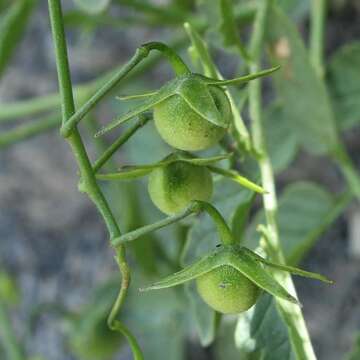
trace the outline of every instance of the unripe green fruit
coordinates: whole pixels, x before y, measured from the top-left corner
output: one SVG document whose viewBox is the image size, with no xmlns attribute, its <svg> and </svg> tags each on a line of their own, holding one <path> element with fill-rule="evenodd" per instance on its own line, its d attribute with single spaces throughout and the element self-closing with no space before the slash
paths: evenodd
<svg viewBox="0 0 360 360">
<path fill-rule="evenodd" d="M 214 145 L 225 135 L 226 131 L 224 128 L 214 125 L 194 111 L 181 96 L 174 95 L 154 107 L 154 119 L 157 130 L 164 141 L 174 148 L 187 151 L 194 151 L 206 149 Z M 231 107 L 228 99 L 223 90 L 216 86 L 208 86 L 209 90 L 220 113 L 225 121 L 229 124 L 231 117 Z M 201 96 L 201 94 L 194 94 L 194 96 Z"/>
<path fill-rule="evenodd" d="M 212 195 L 213 187 L 212 176 L 209 170 L 204 166 L 200 166 L 178 161 L 154 170 L 149 176 L 148 189 L 151 199 L 155 205 L 163 212 L 170 215 L 182 211 L 194 200 L 209 201 Z"/>
<path fill-rule="evenodd" d="M 212 308 L 220 313 L 229 314 L 236 314 L 247 310 L 254 305 L 260 293 L 260 288 L 237 270 L 229 265 L 223 265 L 201 276 L 196 279 L 197 287 L 199 293 L 203 300 Z"/>
</svg>

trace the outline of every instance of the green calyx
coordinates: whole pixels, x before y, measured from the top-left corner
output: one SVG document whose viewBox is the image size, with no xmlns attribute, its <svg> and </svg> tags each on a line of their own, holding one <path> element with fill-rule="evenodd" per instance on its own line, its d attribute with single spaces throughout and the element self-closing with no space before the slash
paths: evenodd
<svg viewBox="0 0 360 360">
<path fill-rule="evenodd" d="M 196 280 L 199 292 L 206 303 L 217 311 L 224 313 L 232 313 L 245 311 L 255 303 L 261 289 L 277 297 L 295 303 L 299 302 L 283 288 L 270 274 L 264 267 L 268 266 L 282 271 L 286 271 L 298 275 L 330 283 L 332 282 L 322 275 L 287 266 L 275 264 L 264 259 L 247 248 L 234 245 L 229 246 L 222 246 L 222 248 L 213 252 L 180 271 L 169 276 L 162 280 L 141 290 L 144 291 L 161 289 L 179 285 L 192 280 Z"/>
<path fill-rule="evenodd" d="M 200 166 L 182 161 L 176 161 L 164 166 L 156 169 L 152 171 L 149 177 L 148 188 L 149 194 L 154 204 L 163 212 L 170 215 L 177 213 L 185 209 L 192 201 L 196 200 L 209 201 L 212 195 L 213 189 L 213 184 L 211 172 L 204 166 Z M 168 157 L 163 160 L 166 161 Z"/>
<path fill-rule="evenodd" d="M 279 68 L 274 68 L 231 80 L 217 80 L 193 73 L 187 73 L 177 77 L 167 83 L 157 91 L 147 94 L 127 97 L 128 99 L 145 98 L 141 104 L 115 120 L 98 132 L 95 136 L 99 136 L 138 115 L 149 110 L 154 110 L 155 123 L 160 134 L 167 143 L 176 148 L 183 150 L 194 151 L 209 148 L 218 142 L 224 135 L 231 122 L 232 116 L 231 106 L 227 96 L 221 86 L 241 84 L 257 78 L 268 75 Z"/>
<path fill-rule="evenodd" d="M 155 125 L 162 139 L 171 146 L 178 149 L 189 151 L 196 151 L 206 149 L 211 147 L 218 143 L 225 134 L 231 120 L 231 108 L 229 100 L 223 90 L 219 86 L 212 85 L 207 88 L 215 107 L 208 112 L 208 118 L 204 114 L 197 111 L 181 96 L 172 96 L 154 107 L 154 117 Z M 215 124 L 215 121 L 208 121 L 207 118 L 216 120 L 219 125 Z"/>
</svg>

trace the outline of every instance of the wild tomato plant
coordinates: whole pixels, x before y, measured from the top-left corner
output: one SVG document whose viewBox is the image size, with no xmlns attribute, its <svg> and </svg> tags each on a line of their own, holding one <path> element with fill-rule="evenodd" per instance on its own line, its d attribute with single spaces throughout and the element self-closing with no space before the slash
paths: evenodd
<svg viewBox="0 0 360 360">
<path fill-rule="evenodd" d="M 341 141 L 336 118 L 345 114 L 347 124 L 354 120 L 343 95 L 347 92 L 342 76 L 347 58 L 357 49 L 338 54 L 330 66 L 330 92 L 326 89 L 323 50 L 325 1 L 315 1 L 311 6 L 311 33 L 309 50 L 305 47 L 298 32 L 283 9 L 275 1 L 265 0 L 237 7 L 229 0 L 199 4 L 203 16 L 191 16 L 194 5 L 191 1 L 174 1 L 174 5 L 164 8 L 135 1 L 118 1 L 143 13 L 142 21 L 174 27 L 185 23 L 182 33 L 188 33 L 193 72 L 176 50 L 178 44 L 167 45 L 158 41 L 141 44 L 127 64 L 84 86 L 74 87 L 71 79 L 64 25 L 79 14 L 73 13 L 64 18 L 60 0 L 49 0 L 50 17 L 56 57 L 62 112 L 60 133 L 69 143 L 79 168 L 79 190 L 89 196 L 105 222 L 121 277 L 121 286 L 113 306 L 107 301 L 96 300 L 83 314 L 69 320 L 69 345 L 77 356 L 85 358 L 109 358 L 123 342 L 111 330 L 120 332 L 127 339 L 135 359 L 160 358 L 183 359 L 185 355 L 178 350 L 170 355 L 171 347 L 155 346 L 156 338 L 170 338 L 171 327 L 168 323 L 161 332 L 155 318 L 163 316 L 171 319 L 181 307 L 181 315 L 195 325 L 202 345 L 209 345 L 219 338 L 221 319 L 228 314 L 236 314 L 237 328 L 249 330 L 234 332 L 239 353 L 253 355 L 260 351 L 264 358 L 286 359 L 282 351 L 275 343 L 285 344 L 286 353 L 301 360 L 316 358 L 290 273 L 330 283 L 326 277 L 294 267 L 314 243 L 317 237 L 342 211 L 353 197 L 360 197 L 359 176 Z M 298 183 L 285 189 L 279 201 L 275 189 L 275 174 L 290 165 L 300 145 L 313 155 L 325 155 L 334 160 L 343 172 L 350 189 L 337 199 L 314 184 Z M 171 65 L 176 75 L 158 89 L 138 95 L 118 96 L 121 108 L 125 101 L 138 101 L 128 110 L 100 128 L 93 118 L 86 118 L 106 96 L 154 62 L 156 52 Z M 0 135 L 0 146 L 4 147 L 59 125 L 58 96 L 48 96 L 35 103 L 11 104 L 0 111 L 0 121 L 49 110 L 50 115 Z M 147 163 L 139 156 L 134 158 L 135 165 L 117 165 L 113 157 L 130 140 L 150 131 L 152 119 L 156 130 L 153 150 L 163 142 L 169 145 L 156 162 Z M 0 46 L 0 75 L 15 49 L 7 44 L 19 37 L 36 2 L 19 1 L 7 15 Z M 119 183 L 121 187 L 143 194 L 135 180 L 148 177 L 146 197 L 167 217 L 154 221 L 138 198 L 132 206 L 119 205 L 118 193 L 105 194 L 105 183 Z M 225 80 L 211 57 L 208 46 L 215 44 L 242 61 L 241 76 Z M 76 0 L 82 21 L 89 26 L 95 22 L 115 20 L 106 18 L 111 1 Z M 91 162 L 78 126 L 83 118 L 102 151 L 97 160 Z M 263 104 L 261 78 L 268 76 L 274 79 L 276 99 L 271 105 Z M 180 232 L 186 232 L 186 244 L 182 233 L 180 246 L 173 232 L 160 246 L 152 232 L 170 226 Z M 132 213 L 131 231 L 121 233 L 119 225 L 121 215 Z M 248 45 L 238 34 L 239 23 L 252 25 Z M 308 212 L 294 211 L 294 200 L 308 204 L 314 212 L 310 222 Z M 117 131 L 120 126 L 125 129 L 108 147 L 103 135 Z M 167 274 L 146 286 L 148 278 L 138 275 L 143 265 L 153 277 Z M 182 345 L 189 330 L 182 322 L 176 335 Z M 140 321 L 135 319 L 146 317 L 147 335 L 138 336 Z M 7 329 L 11 327 L 2 306 L 0 297 L 0 316 Z M 22 352 L 10 345 L 6 351 L 18 358 Z M 263 324 L 255 334 L 251 328 L 260 316 Z M 135 262 L 128 262 L 126 251 L 129 247 L 135 254 Z M 270 68 L 261 71 L 264 49 Z M 266 327 L 276 328 L 276 338 L 270 339 Z M 274 314 L 275 320 L 270 326 L 264 316 L 268 313 Z M 301 229 L 294 230 L 294 217 L 300 217 Z M 145 238 L 147 248 L 135 248 Z M 140 293 L 133 289 L 136 284 L 143 286 Z M 176 310 L 166 308 L 170 304 L 176 304 Z M 224 317 L 223 328 L 231 317 Z M 140 23 L 138 18 L 130 18 L 131 22 Z M 210 21 L 215 12 L 218 21 Z M 312 115 L 304 117 L 304 108 Z M 14 24 L 22 25 L 13 32 Z M 114 207 L 120 208 L 120 215 L 115 212 Z M 180 44 L 189 44 L 185 37 Z M 329 104 L 334 101 L 335 113 Z M 75 95 L 80 105 L 75 107 Z M 142 346 L 147 340 L 152 346 Z M 106 310 L 111 313 L 105 321 Z M 103 288 L 99 298 L 107 292 Z M 131 274 L 136 279 L 130 284 Z"/>
</svg>

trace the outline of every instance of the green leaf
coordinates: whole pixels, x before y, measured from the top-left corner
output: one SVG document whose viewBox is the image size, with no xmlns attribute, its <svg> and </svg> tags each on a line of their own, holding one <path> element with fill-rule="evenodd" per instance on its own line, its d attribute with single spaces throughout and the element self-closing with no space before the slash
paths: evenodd
<svg viewBox="0 0 360 360">
<path fill-rule="evenodd" d="M 312 247 L 320 235 L 342 211 L 350 199 L 350 195 L 343 196 L 336 198 L 327 191 L 318 185 L 308 182 L 299 182 L 287 187 L 280 197 L 279 202 L 278 221 L 283 250 L 288 264 L 297 264 Z M 251 248 L 256 248 L 260 235 L 256 230 L 257 226 L 265 221 L 263 211 L 260 211 L 255 217 L 247 232 L 245 245 Z"/>
<path fill-rule="evenodd" d="M 223 43 L 225 47 L 236 47 L 242 57 L 246 60 L 250 60 L 249 56 L 244 45 L 243 44 L 240 36 L 239 35 L 239 27 L 236 20 L 234 10 L 234 0 L 221 0 L 220 3 L 221 23 L 220 24 L 219 31 L 223 37 Z"/>
<path fill-rule="evenodd" d="M 216 331 L 218 320 L 219 314 L 218 314 L 208 306 L 204 306 L 204 302 L 201 298 L 197 290 L 194 282 L 185 284 L 185 292 L 189 299 L 190 305 L 190 317 L 194 320 L 199 336 L 200 342 L 203 347 L 209 346 L 214 340 L 216 335 Z"/>
<path fill-rule="evenodd" d="M 347 355 L 346 360 L 356 360 L 360 358 L 360 334 L 357 334 L 357 335 L 354 342 L 353 348 L 349 354 Z"/>
<path fill-rule="evenodd" d="M 90 14 L 97 14 L 104 11 L 109 7 L 111 0 L 74 0 L 75 4 L 79 7 L 78 8 Z"/>
<path fill-rule="evenodd" d="M 291 343 L 288 334 L 288 330 L 277 310 L 275 299 L 271 296 L 265 293 L 260 298 L 253 309 L 239 316 L 238 322 L 236 327 L 235 336 L 235 341 L 240 353 L 245 353 L 249 354 L 251 359 L 272 360 L 295 360 L 295 355 L 292 350 Z"/>
<path fill-rule="evenodd" d="M 2 75 L 6 67 L 11 59 L 16 47 L 23 36 L 28 22 L 38 0 L 15 0 L 10 7 L 0 18 L 0 76 Z"/>
<path fill-rule="evenodd" d="M 359 71 L 360 65 L 360 42 L 352 42 L 339 49 L 332 57 L 328 66 L 327 77 L 327 81 L 332 99 L 335 113 L 340 128 L 344 130 L 348 129 L 360 123 L 360 75 Z"/>
<path fill-rule="evenodd" d="M 283 10 L 286 13 L 296 22 L 297 22 L 302 19 L 309 13 L 310 7 L 310 1 L 312 0 L 304 0 L 300 1 L 296 0 L 277 0 L 277 3 Z"/>
<path fill-rule="evenodd" d="M 273 103 L 264 112 L 263 121 L 267 147 L 273 168 L 275 173 L 279 173 L 286 169 L 296 157 L 299 147 L 297 139 L 289 124 L 287 119 L 284 114 L 283 108 L 281 105 Z"/>
<path fill-rule="evenodd" d="M 332 152 L 338 145 L 338 136 L 335 121 L 327 91 L 323 81 L 318 78 L 309 60 L 308 54 L 299 33 L 294 25 L 282 11 L 281 9 L 273 5 L 269 14 L 268 26 L 266 30 L 267 40 L 270 46 L 271 59 L 275 63 L 281 65 L 281 70 L 274 76 L 276 89 L 281 100 L 285 116 L 297 137 L 307 151 L 316 154 L 322 154 Z"/>
</svg>

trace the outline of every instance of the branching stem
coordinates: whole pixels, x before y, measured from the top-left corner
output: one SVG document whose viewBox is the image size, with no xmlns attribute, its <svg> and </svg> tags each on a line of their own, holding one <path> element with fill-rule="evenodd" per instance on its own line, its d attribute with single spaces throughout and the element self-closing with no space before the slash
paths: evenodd
<svg viewBox="0 0 360 360">
<path fill-rule="evenodd" d="M 60 94 L 62 101 L 63 126 L 67 124 L 72 115 L 75 113 L 75 106 L 73 96 L 71 79 L 68 59 L 66 42 L 61 4 L 60 0 L 48 0 L 49 8 L 49 12 L 57 65 Z M 96 181 L 92 166 L 81 138 L 80 134 L 75 125 L 67 139 L 72 149 L 79 168 L 81 180 L 81 188 L 89 197 L 94 203 L 101 214 L 106 224 L 111 239 L 120 235 L 120 230 L 117 223 L 105 198 Z M 118 299 L 113 310 L 110 315 L 109 322 L 112 325 L 121 306 L 125 299 L 130 282 L 130 270 L 126 261 L 125 250 L 124 246 L 118 246 L 116 249 L 116 257 L 122 277 L 121 287 L 119 292 Z M 137 356 L 135 351 L 134 355 L 137 360 L 143 359 Z M 132 338 L 130 344 L 133 349 L 133 346 L 134 338 Z"/>
</svg>

